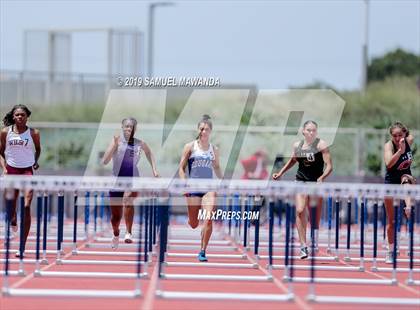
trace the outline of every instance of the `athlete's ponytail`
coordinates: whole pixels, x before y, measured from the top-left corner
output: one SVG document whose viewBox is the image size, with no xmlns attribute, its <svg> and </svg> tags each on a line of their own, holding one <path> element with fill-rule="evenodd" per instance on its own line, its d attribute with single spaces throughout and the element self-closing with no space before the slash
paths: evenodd
<svg viewBox="0 0 420 310">
<path fill-rule="evenodd" d="M 15 124 L 15 122 L 13 118 L 14 112 L 18 109 L 22 109 L 26 114 L 28 118 L 31 114 L 31 112 L 25 105 L 19 104 L 13 107 L 11 111 L 10 111 L 4 116 L 3 121 L 4 126 L 9 126 Z"/>
<path fill-rule="evenodd" d="M 211 118 L 208 114 L 204 114 L 202 117 L 202 118 L 198 123 L 198 128 L 200 128 L 200 125 L 204 123 L 205 124 L 206 124 L 211 128 L 209 129 L 213 129 Z M 196 139 L 199 139 L 201 135 L 201 130 L 197 137 Z"/>
<path fill-rule="evenodd" d="M 407 127 L 402 123 L 397 121 L 398 122 L 396 122 L 392 125 L 389 127 L 389 132 L 392 136 L 392 131 L 396 128 L 400 128 L 401 130 L 405 135 L 405 137 L 408 137 L 409 135 L 409 131 Z"/>
</svg>

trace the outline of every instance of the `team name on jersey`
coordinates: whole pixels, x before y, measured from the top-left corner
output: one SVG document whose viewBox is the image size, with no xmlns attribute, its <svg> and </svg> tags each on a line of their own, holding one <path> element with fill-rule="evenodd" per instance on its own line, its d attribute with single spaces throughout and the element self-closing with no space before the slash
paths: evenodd
<svg viewBox="0 0 420 310">
<path fill-rule="evenodd" d="M 28 144 L 29 140 L 30 139 L 23 139 L 25 140 L 19 139 L 14 139 L 7 141 L 9 142 L 9 146 L 26 146 Z"/>
<path fill-rule="evenodd" d="M 413 159 L 412 152 L 410 151 L 403 155 L 401 159 L 403 160 L 397 168 L 399 170 L 404 170 L 409 168 L 411 164 Z"/>
<path fill-rule="evenodd" d="M 194 160 L 191 166 L 191 169 L 198 168 L 196 167 L 212 168 L 212 161 L 209 159 L 194 159 Z"/>
</svg>

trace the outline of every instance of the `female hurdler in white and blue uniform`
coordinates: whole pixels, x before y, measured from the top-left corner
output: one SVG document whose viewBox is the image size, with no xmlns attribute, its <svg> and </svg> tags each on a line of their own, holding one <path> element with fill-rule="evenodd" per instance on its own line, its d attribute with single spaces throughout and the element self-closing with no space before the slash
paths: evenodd
<svg viewBox="0 0 420 310">
<path fill-rule="evenodd" d="M 113 166 L 113 176 L 120 177 L 139 177 L 139 171 L 137 166 L 142 150 L 151 166 L 154 177 L 159 177 L 152 152 L 145 142 L 134 137 L 137 126 L 137 121 L 133 118 L 127 118 L 122 121 L 122 134 L 114 136 L 104 155 L 103 162 L 106 165 L 112 158 Z M 118 246 L 120 232 L 119 227 L 123 213 L 123 206 L 126 228 L 126 232 L 124 240 L 125 243 L 132 243 L 132 227 L 134 215 L 133 200 L 137 193 L 129 191 L 110 191 L 111 222 L 114 236 L 111 241 L 111 247 L 115 250 Z"/>
<path fill-rule="evenodd" d="M 186 169 L 188 166 L 188 178 L 213 179 L 213 170 L 218 178 L 222 178 L 222 174 L 219 162 L 219 152 L 217 147 L 213 146 L 210 142 L 210 137 L 212 130 L 212 123 L 208 115 L 204 115 L 198 124 L 199 133 L 197 139 L 191 142 L 187 143 L 184 147 L 179 169 L 179 177 L 185 179 L 187 176 Z M 188 216 L 188 223 L 193 229 L 197 227 L 199 223 L 198 215 L 201 208 L 203 208 L 206 214 L 210 214 L 215 209 L 216 201 L 216 192 L 197 192 L 187 194 Z M 198 256 L 199 261 L 207 261 L 205 253 L 208 243 L 212 233 L 212 220 L 205 218 L 201 234 L 201 249 Z"/>
</svg>

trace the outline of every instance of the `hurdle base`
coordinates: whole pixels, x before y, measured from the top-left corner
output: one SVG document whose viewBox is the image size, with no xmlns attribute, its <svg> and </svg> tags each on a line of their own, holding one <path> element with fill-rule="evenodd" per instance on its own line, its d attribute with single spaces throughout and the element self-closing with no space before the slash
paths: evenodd
<svg viewBox="0 0 420 310">
<path fill-rule="evenodd" d="M 351 258 L 347 256 L 345 258 L 344 256 L 344 261 L 347 262 L 351 262 Z"/>
<path fill-rule="evenodd" d="M 42 264 L 40 265 L 48 265 L 49 264 L 47 259 L 42 259 L 40 263 Z"/>
<path fill-rule="evenodd" d="M 10 292 L 9 288 L 2 288 L 2 296 L 8 297 L 12 296 L 10 294 Z"/>
<path fill-rule="evenodd" d="M 309 302 L 315 302 L 316 300 L 316 295 L 312 294 L 308 294 L 306 297 L 306 300 Z"/>
<path fill-rule="evenodd" d="M 406 282 L 407 285 L 411 285 L 410 286 L 415 284 L 415 281 L 412 279 L 407 279 Z"/>
</svg>

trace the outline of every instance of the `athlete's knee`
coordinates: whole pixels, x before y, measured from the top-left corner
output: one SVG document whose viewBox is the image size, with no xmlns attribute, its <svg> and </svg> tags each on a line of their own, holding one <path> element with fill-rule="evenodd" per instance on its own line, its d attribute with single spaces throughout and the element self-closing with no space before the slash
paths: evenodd
<svg viewBox="0 0 420 310">
<path fill-rule="evenodd" d="M 33 196 L 33 191 L 28 191 L 25 195 L 27 200 L 32 200 Z"/>
<path fill-rule="evenodd" d="M 188 223 L 192 229 L 193 229 L 197 228 L 199 224 L 198 220 L 193 221 L 189 220 Z"/>
<path fill-rule="evenodd" d="M 132 207 L 132 203 L 133 199 L 132 197 L 123 197 L 122 202 L 123 206 L 127 208 L 128 207 Z"/>
<path fill-rule="evenodd" d="M 296 206 L 296 214 L 299 215 L 304 214 L 306 210 L 304 205 L 302 206 Z"/>
<path fill-rule="evenodd" d="M 204 222 L 204 226 L 207 228 L 212 228 L 212 220 L 205 220 Z"/>
<path fill-rule="evenodd" d="M 127 211 L 131 211 L 134 210 L 134 206 L 130 204 L 126 205 L 124 205 L 124 209 Z"/>
</svg>

